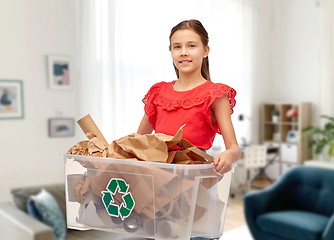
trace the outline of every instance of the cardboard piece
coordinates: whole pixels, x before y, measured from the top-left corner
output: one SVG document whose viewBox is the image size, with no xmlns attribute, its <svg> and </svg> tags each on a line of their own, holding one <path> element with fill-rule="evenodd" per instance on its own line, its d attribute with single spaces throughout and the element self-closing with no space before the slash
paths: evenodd
<svg viewBox="0 0 334 240">
<path fill-rule="evenodd" d="M 221 218 L 225 205 L 223 201 L 216 197 L 211 195 L 210 190 L 209 190 L 204 187 L 200 185 L 199 186 L 196 203 L 201 207 L 205 208 L 206 206 L 210 206 L 210 208 L 205 211 L 202 217 L 197 219 L 194 219 L 193 225 L 193 229 L 196 229 L 197 232 L 206 233 L 208 232 L 208 228 L 207 230 L 208 224 L 208 220 L 211 224 L 209 226 L 212 231 L 218 231 L 219 226 L 221 222 Z"/>
<path fill-rule="evenodd" d="M 67 175 L 67 179 L 68 197 L 68 201 L 72 202 L 76 202 L 78 201 L 76 195 L 75 193 L 74 195 L 74 191 L 78 183 L 80 182 L 80 183 L 84 181 L 84 175 L 82 174 L 70 174 L 72 175 Z"/>
<path fill-rule="evenodd" d="M 84 200 L 85 204 L 90 203 L 88 202 L 92 202 L 97 206 L 102 207 L 104 206 L 102 200 L 102 198 L 101 198 L 92 191 L 91 188 L 85 193 L 85 198 Z"/>
<path fill-rule="evenodd" d="M 157 230 L 157 226 L 161 220 L 157 220 L 149 218 L 143 221 L 143 226 L 144 230 L 148 237 L 151 237 L 155 235 Z"/>
<path fill-rule="evenodd" d="M 212 163 L 214 159 L 212 156 L 197 148 L 193 146 L 190 142 L 185 139 L 181 139 L 179 143 L 176 144 L 181 148 L 183 154 L 187 154 L 188 157 L 196 161 L 200 161 L 206 163 Z"/>
<path fill-rule="evenodd" d="M 86 208 L 85 207 L 84 213 L 81 217 L 79 214 L 79 218 L 76 219 L 77 222 L 80 223 L 93 227 L 100 228 L 105 226 L 105 224 L 102 220 L 98 215 L 94 203 L 91 201 Z M 84 208 L 84 207 L 82 204 L 81 206 Z"/>
<path fill-rule="evenodd" d="M 164 221 L 162 221 L 158 223 L 157 228 L 157 235 L 162 239 L 173 239 L 176 237 L 178 237 L 183 236 L 186 228 L 186 223 L 184 222 L 176 222 L 168 220 Z"/>
<path fill-rule="evenodd" d="M 106 228 L 113 228 L 117 226 L 118 225 L 114 224 L 112 220 L 110 215 L 109 215 L 105 209 L 101 208 L 102 209 L 97 210 L 97 214 L 102 221 L 103 221 L 104 225 L 103 227 Z"/>
<path fill-rule="evenodd" d="M 108 143 L 93 120 L 89 114 L 85 116 L 77 121 L 77 123 L 78 123 L 85 134 L 90 133 L 91 133 L 98 137 L 98 139 L 99 139 L 105 143 L 108 144 Z"/>
<path fill-rule="evenodd" d="M 119 226 L 119 225 L 123 224 L 123 219 L 122 221 L 121 217 L 111 217 L 112 221 L 114 224 Z"/>
<path fill-rule="evenodd" d="M 85 196 L 85 195 L 89 190 L 90 189 L 89 185 L 90 183 L 89 178 L 84 181 L 82 180 L 77 183 L 73 191 L 73 193 L 76 198 L 77 202 L 81 203 L 79 204 L 84 204 Z"/>
<path fill-rule="evenodd" d="M 141 225 L 141 219 L 137 216 L 133 216 L 133 215 L 129 217 L 124 220 L 123 224 L 124 230 L 130 233 L 133 233 L 137 231 Z"/>
</svg>

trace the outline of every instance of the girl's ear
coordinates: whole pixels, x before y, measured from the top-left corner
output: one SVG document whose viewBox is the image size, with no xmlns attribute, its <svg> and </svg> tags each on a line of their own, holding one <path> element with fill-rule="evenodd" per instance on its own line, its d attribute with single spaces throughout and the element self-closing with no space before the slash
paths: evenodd
<svg viewBox="0 0 334 240">
<path fill-rule="evenodd" d="M 208 56 L 208 55 L 210 51 L 210 47 L 208 46 L 207 45 L 204 49 L 204 51 L 203 58 L 209 57 Z"/>
</svg>

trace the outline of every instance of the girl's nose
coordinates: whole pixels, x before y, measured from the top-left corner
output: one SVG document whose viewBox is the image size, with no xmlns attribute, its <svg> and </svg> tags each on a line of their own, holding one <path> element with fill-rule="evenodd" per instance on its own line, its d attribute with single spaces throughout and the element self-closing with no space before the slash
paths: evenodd
<svg viewBox="0 0 334 240">
<path fill-rule="evenodd" d="M 182 58 L 184 56 L 188 56 L 188 54 L 186 50 L 186 48 L 182 48 L 181 54 Z"/>
</svg>

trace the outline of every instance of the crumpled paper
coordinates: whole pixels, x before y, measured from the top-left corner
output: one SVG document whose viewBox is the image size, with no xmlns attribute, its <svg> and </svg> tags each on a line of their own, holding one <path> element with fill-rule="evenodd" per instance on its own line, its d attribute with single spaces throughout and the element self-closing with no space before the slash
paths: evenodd
<svg viewBox="0 0 334 240">
<path fill-rule="evenodd" d="M 189 208 L 190 202 L 186 201 L 189 197 L 187 192 L 193 187 L 194 181 L 189 179 L 179 177 L 178 174 L 163 170 L 158 167 L 149 166 L 131 165 L 104 162 L 75 159 L 90 173 L 84 181 L 77 182 L 75 186 L 74 193 L 77 201 L 84 204 L 86 203 L 90 189 L 99 197 L 102 198 L 102 193 L 111 178 L 122 178 L 131 186 L 133 196 L 136 196 L 136 204 L 134 210 L 141 218 L 146 219 L 148 218 L 186 219 L 190 212 L 181 213 L 176 209 L 181 209 L 181 205 L 185 209 Z M 102 134 L 89 116 L 77 121 L 87 136 L 88 140 L 79 142 L 68 150 L 68 154 L 80 155 L 109 158 L 177 164 L 195 164 L 210 163 L 213 161 L 213 157 L 195 147 L 188 141 L 182 138 L 182 126 L 174 136 L 167 135 L 160 133 L 143 135 L 134 133 L 116 140 L 109 145 L 105 140 Z M 197 205 L 195 211 L 199 217 L 203 215 L 206 209 L 201 209 Z M 180 148 L 177 150 L 168 150 L 176 144 Z M 203 186 L 209 187 L 216 183 L 209 182 Z M 115 201 L 122 201 L 115 196 Z M 152 198 L 155 196 L 156 201 Z"/>
<path fill-rule="evenodd" d="M 77 183 L 74 189 L 74 195 L 76 198 L 77 202 L 80 202 L 78 203 L 83 204 L 85 199 L 85 195 L 89 190 L 90 179 L 87 179 L 87 181 L 82 181 L 82 180 Z"/>
<path fill-rule="evenodd" d="M 187 164 L 194 164 L 211 163 L 214 158 L 195 147 L 188 141 L 182 138 L 182 126 L 179 131 L 173 136 L 166 135 L 161 133 L 141 135 L 142 134 L 134 133 L 116 140 L 109 145 L 90 132 L 86 134 L 89 140 L 81 141 L 68 150 L 68 154 L 83 155 L 97 157 L 104 157 L 120 159 L 128 159 L 145 161 L 166 163 Z M 176 145 L 179 145 L 180 150 L 176 150 L 168 151 L 168 149 Z"/>
</svg>

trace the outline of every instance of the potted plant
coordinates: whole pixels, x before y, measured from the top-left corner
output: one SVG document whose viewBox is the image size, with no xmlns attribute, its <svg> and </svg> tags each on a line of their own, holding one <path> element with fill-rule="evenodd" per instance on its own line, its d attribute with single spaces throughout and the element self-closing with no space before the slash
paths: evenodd
<svg viewBox="0 0 334 240">
<path fill-rule="evenodd" d="M 271 111 L 272 121 L 272 122 L 277 123 L 278 121 L 279 115 L 279 111 L 276 109 L 275 109 Z"/>
<path fill-rule="evenodd" d="M 313 138 L 309 140 L 308 141 L 308 145 L 309 149 L 314 147 L 314 151 L 317 155 L 321 153 L 326 146 L 328 146 L 328 154 L 330 157 L 334 157 L 334 118 L 328 116 L 322 115 L 321 118 L 325 118 L 329 120 L 329 122 L 325 124 L 324 128 L 322 129 L 318 127 L 310 126 L 303 129 L 304 134 L 305 132 L 305 137 L 309 136 L 313 136 Z"/>
</svg>

